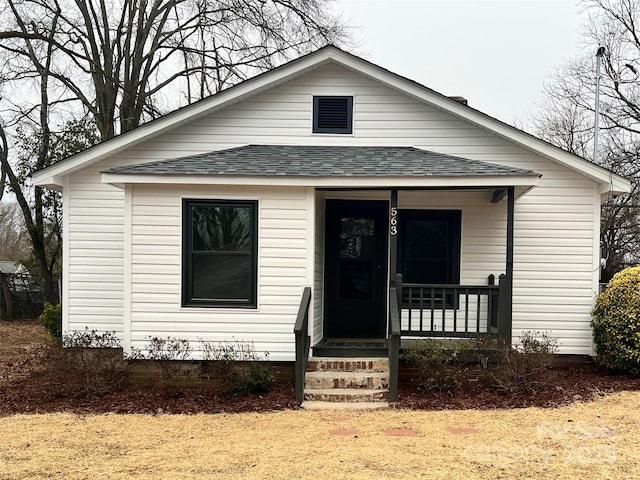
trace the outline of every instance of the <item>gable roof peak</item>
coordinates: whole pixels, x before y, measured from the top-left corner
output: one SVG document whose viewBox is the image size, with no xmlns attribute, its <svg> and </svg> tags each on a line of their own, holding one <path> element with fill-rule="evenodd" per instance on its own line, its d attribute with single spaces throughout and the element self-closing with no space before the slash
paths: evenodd
<svg viewBox="0 0 640 480">
<path fill-rule="evenodd" d="M 631 191 L 629 181 L 585 159 L 565 151 L 538 138 L 464 104 L 457 100 L 441 94 L 413 80 L 404 77 L 333 45 L 329 44 L 312 52 L 251 78 L 211 96 L 156 119 L 37 172 L 33 174 L 34 184 L 58 189 L 63 184 L 62 177 L 112 155 L 178 127 L 197 118 L 213 113 L 235 103 L 282 84 L 317 68 L 328 61 L 332 61 L 394 89 L 493 133 L 536 153 L 575 170 L 601 184 L 603 190 L 621 193 Z"/>
</svg>

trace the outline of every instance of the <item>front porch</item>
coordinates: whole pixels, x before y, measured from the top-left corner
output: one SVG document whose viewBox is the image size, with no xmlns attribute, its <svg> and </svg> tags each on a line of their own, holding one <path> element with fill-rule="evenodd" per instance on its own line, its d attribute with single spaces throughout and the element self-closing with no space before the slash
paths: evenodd
<svg viewBox="0 0 640 480">
<path fill-rule="evenodd" d="M 492 275 L 487 286 L 402 284 L 402 274 L 397 274 L 393 286 L 389 288 L 389 325 L 387 338 L 381 339 L 337 339 L 325 338 L 311 347 L 311 337 L 307 334 L 309 327 L 309 306 L 311 298 L 311 288 L 307 287 L 303 295 L 294 331 L 296 339 L 296 362 L 295 369 L 296 397 L 301 402 L 304 397 L 305 376 L 311 350 L 315 359 L 332 358 L 345 362 L 378 358 L 388 360 L 388 401 L 396 400 L 398 389 L 398 370 L 401 351 L 408 345 L 423 338 L 456 339 L 470 339 L 482 336 L 509 339 L 511 335 L 511 311 L 507 308 L 509 291 L 507 276 L 501 274 L 498 284 L 494 284 Z M 453 304 L 457 303 L 457 308 L 450 309 L 447 300 Z"/>
<path fill-rule="evenodd" d="M 399 203 L 399 189 L 388 189 L 388 203 L 377 199 L 372 202 L 336 200 L 331 203 L 322 196 L 319 210 L 324 213 L 323 221 L 315 224 L 327 226 L 321 232 L 324 261 L 312 300 L 312 288 L 306 288 L 301 302 L 295 329 L 296 343 L 296 395 L 300 401 L 304 398 L 305 371 L 310 352 L 315 357 L 387 358 L 389 366 L 388 400 L 396 399 L 400 350 L 406 344 L 424 338 L 458 339 L 490 336 L 508 339 L 511 335 L 515 188 L 448 188 L 447 194 L 458 199 L 453 207 L 459 205 L 466 192 L 470 202 L 482 196 L 491 207 L 481 207 L 492 216 L 486 218 L 466 216 L 464 224 L 462 210 L 456 215 L 454 210 L 433 210 L 423 204 L 422 209 L 411 208 L 412 191 Z M 502 241 L 492 240 L 493 249 L 484 261 L 475 262 L 501 272 L 498 276 L 492 273 L 472 282 L 475 272 L 470 272 L 470 263 L 463 260 L 462 249 L 472 250 L 474 234 L 487 225 L 502 225 Z M 503 261 L 496 261 L 493 251 L 503 249 Z M 386 211 L 384 222 L 374 207 Z M 313 325 L 309 325 L 310 307 L 314 310 Z M 474 252 L 465 258 L 475 259 L 478 255 Z M 503 218 L 496 223 L 495 213 Z M 443 253 L 430 253 L 439 248 Z M 463 225 L 467 231 L 463 240 Z M 409 272 L 409 282 L 403 270 Z M 431 190 L 430 195 L 442 193 Z M 504 200 L 501 207 L 495 205 Z"/>
<path fill-rule="evenodd" d="M 403 283 L 401 274 L 397 274 L 395 280 L 395 290 L 397 298 L 397 305 L 401 307 L 398 312 L 400 327 L 400 349 L 420 338 L 469 339 L 484 335 L 507 338 L 511 333 L 510 316 L 505 309 L 507 290 L 506 275 L 501 275 L 497 284 L 493 275 L 489 275 L 486 286 L 428 284 L 411 284 Z M 320 357 L 380 357 L 388 355 L 388 336 L 383 339 L 323 338 L 312 346 L 313 355 Z M 393 314 L 390 309 L 389 318 Z"/>
</svg>

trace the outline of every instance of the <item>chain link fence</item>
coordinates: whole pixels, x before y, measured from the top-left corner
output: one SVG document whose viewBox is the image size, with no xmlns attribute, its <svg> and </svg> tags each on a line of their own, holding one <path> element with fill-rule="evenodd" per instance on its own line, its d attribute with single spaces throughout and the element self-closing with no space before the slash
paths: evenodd
<svg viewBox="0 0 640 480">
<path fill-rule="evenodd" d="M 42 277 L 26 273 L 14 273 L 10 274 L 0 273 L 0 319 L 5 320 L 9 320 L 29 318 L 37 318 L 43 310 L 45 285 L 46 280 Z M 60 277 L 54 277 L 51 287 L 53 297 L 60 301 Z"/>
</svg>

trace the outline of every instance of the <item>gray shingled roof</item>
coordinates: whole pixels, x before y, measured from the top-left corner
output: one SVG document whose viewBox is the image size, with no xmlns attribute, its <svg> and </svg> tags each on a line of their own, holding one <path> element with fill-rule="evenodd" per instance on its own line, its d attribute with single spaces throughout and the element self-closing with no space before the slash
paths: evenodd
<svg viewBox="0 0 640 480">
<path fill-rule="evenodd" d="M 167 175 L 232 175 L 265 176 L 340 177 L 346 176 L 363 177 L 396 176 L 404 177 L 429 176 L 449 177 L 456 176 L 510 176 L 514 175 L 539 176 L 536 172 L 432 152 L 411 147 L 282 146 L 274 145 L 250 145 L 175 159 L 107 169 L 103 173 Z"/>
<path fill-rule="evenodd" d="M 0 272 L 4 274 L 10 274 L 26 272 L 26 268 L 20 262 L 12 261 L 0 261 Z"/>
</svg>

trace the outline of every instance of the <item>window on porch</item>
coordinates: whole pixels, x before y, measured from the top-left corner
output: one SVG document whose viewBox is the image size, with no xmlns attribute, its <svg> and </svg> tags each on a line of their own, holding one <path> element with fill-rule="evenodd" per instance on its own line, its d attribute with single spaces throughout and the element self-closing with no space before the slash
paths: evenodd
<svg viewBox="0 0 640 480">
<path fill-rule="evenodd" d="M 407 284 L 460 284 L 461 215 L 461 210 L 399 210 L 399 221 L 398 267 Z M 402 305 L 419 302 L 427 302 L 435 308 L 443 309 L 443 301 L 445 309 L 459 308 L 458 296 L 450 292 L 445 294 L 440 289 L 431 291 L 426 297 L 424 291 L 407 289 L 403 291 Z"/>
<path fill-rule="evenodd" d="M 393 296 L 397 298 L 396 306 L 391 306 L 391 318 L 396 317 L 398 322 L 392 330 L 390 321 L 390 334 L 406 337 L 473 337 L 485 334 L 509 337 L 511 330 L 511 285 L 513 258 L 513 231 L 514 189 L 510 186 L 507 190 L 507 225 L 505 273 L 496 278 L 498 272 L 486 271 L 486 281 L 461 284 L 461 212 L 454 210 L 431 210 L 399 209 L 397 190 L 391 192 L 390 211 L 392 226 L 395 214 L 397 218 L 397 236 L 391 231 L 391 249 L 393 262 L 391 267 Z"/>
</svg>

